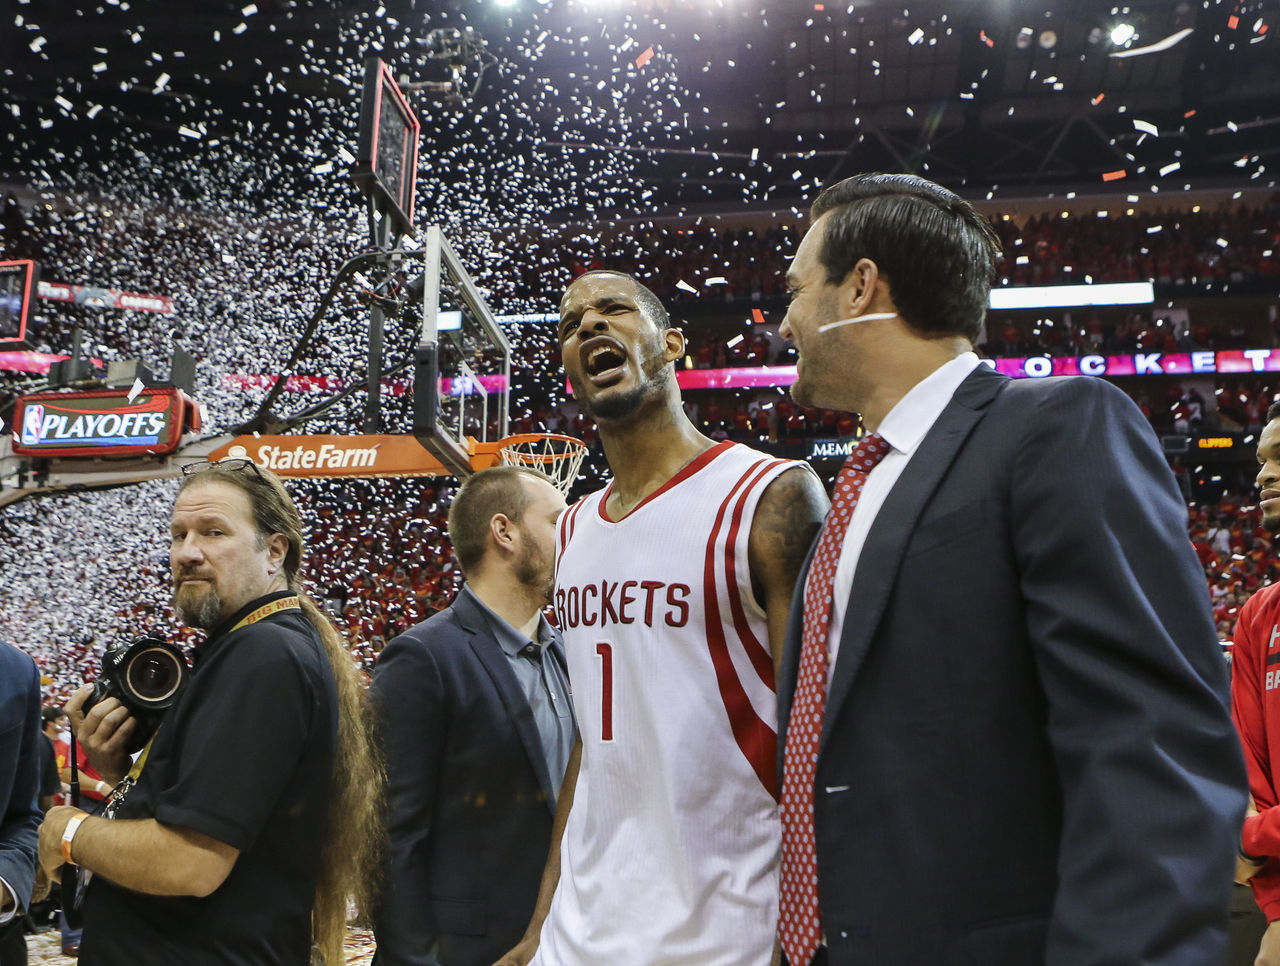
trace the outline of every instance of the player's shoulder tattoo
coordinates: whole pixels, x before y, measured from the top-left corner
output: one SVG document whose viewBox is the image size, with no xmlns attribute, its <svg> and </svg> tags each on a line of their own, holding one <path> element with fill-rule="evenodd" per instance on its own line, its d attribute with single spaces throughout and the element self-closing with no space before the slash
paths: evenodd
<svg viewBox="0 0 1280 966">
<path fill-rule="evenodd" d="M 762 495 L 752 522 L 751 543 L 755 558 L 793 579 L 800 569 L 810 546 L 820 527 L 830 504 L 821 482 L 809 467 L 799 464 L 786 470 L 772 481 Z"/>
</svg>

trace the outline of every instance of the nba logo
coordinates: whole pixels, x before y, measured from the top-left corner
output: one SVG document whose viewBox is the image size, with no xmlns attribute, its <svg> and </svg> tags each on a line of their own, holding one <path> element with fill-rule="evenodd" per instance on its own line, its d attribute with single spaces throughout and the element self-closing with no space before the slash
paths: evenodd
<svg viewBox="0 0 1280 966">
<path fill-rule="evenodd" d="M 41 440 L 41 428 L 44 416 L 44 405 L 36 404 L 25 407 L 21 437 L 22 445 L 38 445 Z"/>
</svg>

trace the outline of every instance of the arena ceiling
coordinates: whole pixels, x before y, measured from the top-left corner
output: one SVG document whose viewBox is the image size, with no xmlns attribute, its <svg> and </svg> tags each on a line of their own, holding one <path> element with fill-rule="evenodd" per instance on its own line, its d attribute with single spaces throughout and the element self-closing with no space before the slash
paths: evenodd
<svg viewBox="0 0 1280 966">
<path fill-rule="evenodd" d="M 992 187 L 1033 191 L 1045 185 L 1156 185 L 1231 179 L 1268 183 L 1280 152 L 1280 0 L 1237 2 L 1026 3 L 1019 0 L 862 0 L 840 3 L 805 0 L 525 0 L 480 2 L 264 0 L 11 0 L 12 17 L 0 24 L 0 78 L 12 151 L 0 156 L 0 180 L 57 178 L 55 159 L 69 156 L 89 165 L 127 165 L 140 140 L 148 142 L 147 160 L 220 140 L 316 170 L 310 139 L 336 124 L 350 141 L 362 56 L 380 52 L 406 81 L 440 80 L 445 64 L 426 47 L 431 30 L 471 26 L 493 59 L 474 97 L 415 96 L 424 121 L 424 166 L 442 183 L 476 180 L 477 159 L 452 163 L 485 123 L 472 118 L 502 116 L 506 136 L 488 144 L 519 164 L 536 165 L 550 153 L 584 177 L 599 176 L 602 156 L 626 157 L 620 175 L 644 182 L 648 203 L 673 207 L 789 199 L 857 170 L 914 170 L 971 193 Z M 458 63 L 468 87 L 476 64 Z"/>
</svg>

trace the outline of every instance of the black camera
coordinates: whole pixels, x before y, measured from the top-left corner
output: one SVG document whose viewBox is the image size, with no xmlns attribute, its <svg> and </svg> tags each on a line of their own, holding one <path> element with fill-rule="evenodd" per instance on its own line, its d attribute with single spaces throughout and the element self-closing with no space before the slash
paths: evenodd
<svg viewBox="0 0 1280 966">
<path fill-rule="evenodd" d="M 137 720 L 132 743 L 139 749 L 154 733 L 165 710 L 175 703 L 186 684 L 189 674 L 189 667 L 181 649 L 157 637 L 147 635 L 113 645 L 104 652 L 102 672 L 83 708 L 84 713 L 106 697 L 117 698 Z"/>
</svg>

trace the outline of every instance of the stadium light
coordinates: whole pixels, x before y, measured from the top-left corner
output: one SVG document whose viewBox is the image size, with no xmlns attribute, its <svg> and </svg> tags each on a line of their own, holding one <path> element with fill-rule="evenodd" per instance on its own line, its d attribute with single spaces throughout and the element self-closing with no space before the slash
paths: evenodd
<svg viewBox="0 0 1280 966">
<path fill-rule="evenodd" d="M 1110 38 L 1113 45 L 1118 46 L 1123 46 L 1133 40 L 1136 34 L 1136 30 L 1133 25 L 1126 23 L 1119 23 L 1110 31 Z"/>
<path fill-rule="evenodd" d="M 993 310 L 1024 309 L 1064 307 L 1149 304 L 1154 302 L 1154 288 L 1151 282 L 1128 282 L 1096 284 L 997 288 L 990 292 L 989 307 Z"/>
</svg>

